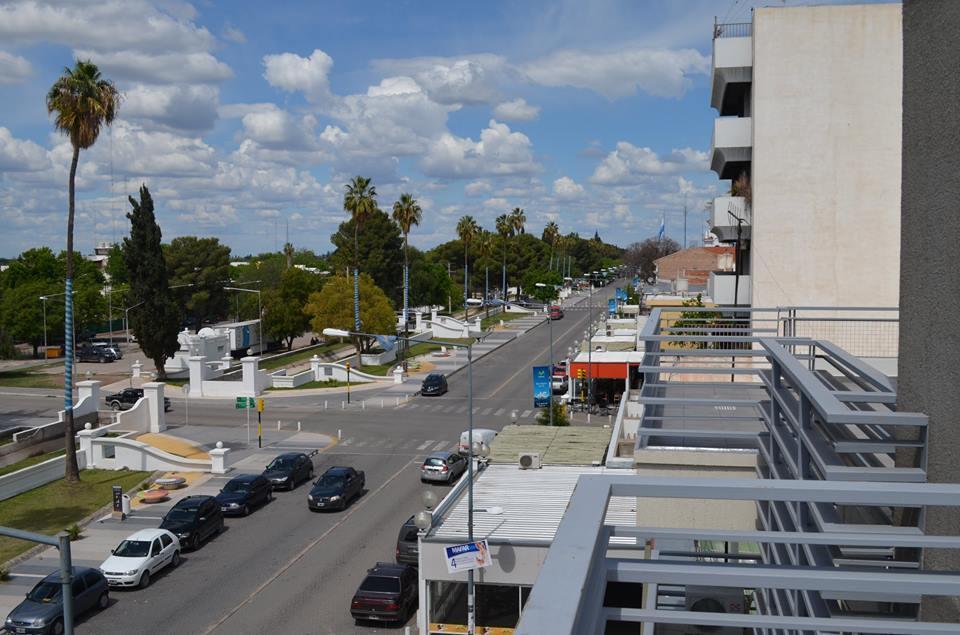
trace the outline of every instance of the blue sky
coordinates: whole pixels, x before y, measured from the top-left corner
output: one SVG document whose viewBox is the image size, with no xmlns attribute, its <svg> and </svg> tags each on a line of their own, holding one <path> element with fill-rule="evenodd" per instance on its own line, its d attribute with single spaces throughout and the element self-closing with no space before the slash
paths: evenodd
<svg viewBox="0 0 960 635">
<path fill-rule="evenodd" d="M 681 239 L 684 199 L 691 211 L 689 241 L 700 238 L 706 202 L 723 188 L 706 166 L 714 111 L 709 108 L 710 37 L 714 14 L 727 21 L 749 21 L 751 2 L 746 0 L 653 2 L 598 0 L 587 2 L 200 2 L 129 0 L 0 2 L 0 221 L 0 257 L 40 245 L 63 248 L 69 144 L 54 132 L 44 108 L 44 94 L 62 68 L 78 56 L 94 60 L 125 94 L 119 118 L 91 150 L 81 152 L 76 241 L 82 251 L 127 233 L 126 198 L 145 182 L 153 193 L 165 239 L 189 234 L 218 236 L 238 254 L 273 250 L 288 234 L 295 246 L 327 252 L 330 235 L 343 218 L 342 189 L 356 173 L 374 177 L 384 210 L 403 192 L 412 192 L 424 207 L 424 221 L 410 239 L 423 248 L 451 238 L 457 218 L 467 213 L 492 230 L 494 217 L 518 206 L 526 210 L 529 232 L 554 219 L 564 232 L 594 233 L 623 246 L 652 235 L 665 214 L 668 234 Z"/>
</svg>

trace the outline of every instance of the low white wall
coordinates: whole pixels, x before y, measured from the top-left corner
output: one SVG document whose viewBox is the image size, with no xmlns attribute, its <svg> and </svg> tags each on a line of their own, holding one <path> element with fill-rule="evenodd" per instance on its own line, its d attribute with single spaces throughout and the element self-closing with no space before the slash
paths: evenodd
<svg viewBox="0 0 960 635">
<path fill-rule="evenodd" d="M 98 418 L 97 412 L 100 398 L 100 382 L 91 380 L 77 383 L 78 393 L 78 399 L 73 408 L 75 430 L 82 428 L 83 424 L 89 422 L 96 422 Z M 14 434 L 13 439 L 14 443 L 24 443 L 29 444 L 38 443 L 50 439 L 63 436 L 64 418 L 65 410 L 60 410 L 56 421 L 31 428 Z"/>
<path fill-rule="evenodd" d="M 517 304 L 509 304 L 504 307 L 504 312 L 517 313 L 524 313 L 533 314 L 534 312 L 532 310 Z"/>
<path fill-rule="evenodd" d="M 61 456 L 5 475 L 0 477 L 0 500 L 4 500 L 54 481 L 63 478 L 65 470 L 65 458 Z M 77 454 L 78 465 L 81 470 L 87 467 L 87 456 L 79 450 Z"/>
<path fill-rule="evenodd" d="M 129 410 L 117 412 L 115 422 L 111 427 L 116 426 L 123 429 L 142 433 L 146 433 L 150 431 L 150 414 L 149 409 L 150 405 L 146 397 L 139 399 Z"/>
<path fill-rule="evenodd" d="M 363 365 L 381 365 L 396 360 L 397 356 L 397 349 L 396 346 L 388 351 L 384 351 L 377 353 L 365 353 L 361 355 Z"/>
<path fill-rule="evenodd" d="M 225 381 L 207 380 L 202 382 L 198 395 L 191 384 L 190 396 L 216 397 L 253 396 L 243 392 L 243 383 L 239 381 Z"/>
<path fill-rule="evenodd" d="M 630 388 L 623 392 L 616 416 L 614 425 L 607 451 L 605 464 L 607 468 L 618 469 L 631 469 L 634 465 L 634 461 L 633 457 L 619 457 L 619 444 L 621 440 L 630 438 L 625 431 L 626 418 L 629 401 Z"/>
<path fill-rule="evenodd" d="M 327 362 L 323 362 L 311 360 L 311 370 L 314 375 L 314 380 L 319 381 L 335 380 L 347 382 L 347 370 L 345 366 L 339 363 Z M 350 382 L 384 381 L 389 378 L 374 375 L 370 375 L 354 369 L 350 369 Z M 388 379 L 392 380 L 392 376 Z"/>
<path fill-rule="evenodd" d="M 315 380 L 314 379 L 314 370 L 307 370 L 295 375 L 277 374 L 272 375 L 272 386 L 275 388 L 295 388 Z"/>
<path fill-rule="evenodd" d="M 197 471 L 210 472 L 212 468 L 212 460 L 190 459 L 174 455 L 133 439 L 97 437 L 90 440 L 90 455 L 89 466 L 101 469 L 126 469 L 144 471 Z"/>
</svg>

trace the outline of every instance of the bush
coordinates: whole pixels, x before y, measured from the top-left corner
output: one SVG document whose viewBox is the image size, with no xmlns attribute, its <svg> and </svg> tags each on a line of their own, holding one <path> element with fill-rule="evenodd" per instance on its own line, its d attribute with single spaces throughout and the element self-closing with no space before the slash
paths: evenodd
<svg viewBox="0 0 960 635">
<path fill-rule="evenodd" d="M 76 523 L 74 523 L 63 530 L 69 535 L 70 541 L 76 541 L 80 539 L 83 529 Z"/>
<path fill-rule="evenodd" d="M 569 426 L 570 424 L 566 411 L 562 404 L 555 398 L 552 403 L 553 407 L 553 424 L 555 427 L 560 426 Z M 538 425 L 550 425 L 550 420 L 548 408 L 541 408 L 537 416 L 537 421 Z"/>
</svg>

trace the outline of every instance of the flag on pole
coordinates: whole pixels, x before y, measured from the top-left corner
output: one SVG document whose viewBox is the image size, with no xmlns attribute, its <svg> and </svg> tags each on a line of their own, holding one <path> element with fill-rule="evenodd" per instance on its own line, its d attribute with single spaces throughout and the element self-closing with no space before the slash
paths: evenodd
<svg viewBox="0 0 960 635">
<path fill-rule="evenodd" d="M 663 239 L 665 231 L 665 221 L 662 215 L 658 231 L 658 241 L 661 241 Z"/>
</svg>

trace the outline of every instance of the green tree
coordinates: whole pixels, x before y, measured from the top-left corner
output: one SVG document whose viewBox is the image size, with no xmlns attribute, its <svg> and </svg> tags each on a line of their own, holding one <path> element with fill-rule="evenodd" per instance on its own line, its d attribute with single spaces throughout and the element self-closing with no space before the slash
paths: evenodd
<svg viewBox="0 0 960 635">
<path fill-rule="evenodd" d="M 37 357 L 39 348 L 43 343 L 45 334 L 55 333 L 62 325 L 62 313 L 51 309 L 60 308 L 61 296 L 48 300 L 46 325 L 44 329 L 44 310 L 43 303 L 39 298 L 49 292 L 52 288 L 50 282 L 39 279 L 23 281 L 15 287 L 4 290 L 0 311 L 5 332 L 16 342 L 25 342 L 33 346 L 33 356 Z"/>
<path fill-rule="evenodd" d="M 456 229 L 456 231 L 463 245 L 464 255 L 464 320 L 468 319 L 469 315 L 469 305 L 467 302 L 470 294 L 469 287 L 469 264 L 468 259 L 471 244 L 478 235 L 480 231 L 479 225 L 472 216 L 466 215 L 459 220 Z"/>
<path fill-rule="evenodd" d="M 408 247 L 408 238 L 411 227 L 419 225 L 422 219 L 422 209 L 411 194 L 403 193 L 393 206 L 393 219 L 399 227 L 403 235 L 404 247 L 403 311 L 404 331 L 408 331 L 409 295 L 409 270 Z"/>
<path fill-rule="evenodd" d="M 559 232 L 559 228 L 556 222 L 550 221 L 544 228 L 541 239 L 545 243 L 550 246 L 550 256 L 548 268 L 553 268 L 553 261 L 554 251 L 557 245 L 557 240 L 560 234 Z"/>
<path fill-rule="evenodd" d="M 452 282 L 447 274 L 446 266 L 442 263 L 434 261 L 415 249 L 411 249 L 410 274 L 410 285 L 411 289 L 410 304 L 414 307 L 443 305 L 452 294 Z"/>
<path fill-rule="evenodd" d="M 486 309 L 486 317 L 489 318 L 489 312 L 490 308 L 489 299 L 489 270 L 490 258 L 492 255 L 495 247 L 493 234 L 487 230 L 481 229 L 480 233 L 477 239 L 477 248 L 478 254 L 484 266 L 484 305 Z"/>
<path fill-rule="evenodd" d="M 508 243 L 513 234 L 513 224 L 510 218 L 507 214 L 502 214 L 496 218 L 495 225 L 496 230 L 500 238 L 503 256 L 502 261 L 502 270 L 501 293 L 503 302 L 507 300 L 507 271 L 506 264 Z"/>
<path fill-rule="evenodd" d="M 109 250 L 106 271 L 112 286 L 117 287 L 127 284 L 129 282 L 129 278 L 122 252 L 122 248 L 120 244 L 113 244 Z"/>
<path fill-rule="evenodd" d="M 561 285 L 563 281 L 562 276 L 556 270 L 533 269 L 529 269 L 523 277 L 523 284 L 524 288 L 528 289 L 531 295 L 541 302 L 548 303 L 557 298 L 557 286 Z M 536 286 L 540 284 L 545 286 Z"/>
<path fill-rule="evenodd" d="M 304 311 L 310 318 L 310 324 L 314 332 L 321 332 L 326 328 L 333 328 L 351 331 L 355 331 L 353 316 L 350 309 L 353 291 L 353 286 L 350 280 L 344 276 L 334 276 L 327 281 L 320 292 L 311 293 Z M 360 321 L 362 330 L 367 333 L 393 335 L 396 331 L 396 319 L 390 301 L 369 275 L 364 273 L 359 276 L 360 293 L 365 297 L 361 307 Z M 359 354 L 370 350 L 375 339 L 361 337 L 352 337 L 357 353 L 357 366 L 361 365 Z"/>
<path fill-rule="evenodd" d="M 310 325 L 310 319 L 304 310 L 311 294 L 320 290 L 322 281 L 320 276 L 295 268 L 291 268 L 283 273 L 279 287 L 267 290 L 264 294 L 263 300 L 265 331 L 269 338 L 286 342 L 287 349 L 291 350 L 293 340 L 306 332 Z"/>
<path fill-rule="evenodd" d="M 64 433 L 66 453 L 65 466 L 65 480 L 69 483 L 79 483 L 79 475 L 74 438 L 72 361 L 73 357 L 73 255 L 75 204 L 75 181 L 80 149 L 89 149 L 95 143 L 104 124 L 110 125 L 114 119 L 120 102 L 120 93 L 110 81 L 102 78 L 97 66 L 91 62 L 78 60 L 73 68 L 65 68 L 63 73 L 48 91 L 46 102 L 48 113 L 56 113 L 54 127 L 69 137 L 72 148 L 68 187 L 68 211 L 66 240 L 67 264 L 65 282 L 65 338 L 67 356 L 65 366 L 64 397 L 65 410 L 64 419 Z"/>
<path fill-rule="evenodd" d="M 560 427 L 569 426 L 570 422 L 567 416 L 566 410 L 558 399 L 552 400 L 553 420 L 553 426 Z M 538 412 L 536 421 L 538 425 L 550 425 L 550 418 L 548 408 L 541 408 Z"/>
<path fill-rule="evenodd" d="M 179 327 L 178 310 L 169 286 L 166 262 L 161 244 L 162 233 L 155 217 L 153 201 L 145 184 L 140 189 L 140 200 L 128 197 L 133 210 L 126 215 L 131 222 L 130 236 L 124 239 L 123 252 L 130 279 L 130 307 L 137 306 L 130 313 L 130 325 L 145 355 L 154 362 L 159 379 L 166 379 L 164 364 L 179 348 L 177 337 Z"/>
<path fill-rule="evenodd" d="M 367 215 L 364 221 L 364 231 L 360 234 L 355 243 L 360 255 L 360 270 L 370 275 L 377 286 L 386 291 L 392 302 L 398 305 L 402 300 L 402 247 L 403 243 L 400 229 L 384 211 L 376 209 Z M 355 221 L 351 219 L 341 224 L 337 233 L 331 236 L 331 241 L 336 248 L 331 258 L 332 269 L 339 275 L 346 270 L 352 259 L 353 245 L 351 239 L 355 232 Z"/>
<path fill-rule="evenodd" d="M 353 299 L 354 311 L 354 330 L 359 330 L 359 325 L 361 321 L 359 301 L 360 293 L 358 277 L 359 273 L 360 254 L 359 243 L 359 230 L 364 221 L 378 209 L 376 199 L 377 193 L 370 178 L 358 176 L 353 179 L 351 183 L 346 185 L 343 205 L 353 224 L 353 230 L 354 248 L 353 253 L 354 295 Z"/>
<path fill-rule="evenodd" d="M 631 244 L 627 249 L 623 257 L 624 263 L 638 272 L 642 280 L 646 281 L 655 275 L 655 260 L 680 250 L 680 245 L 672 239 L 666 237 L 661 240 L 649 238 L 641 242 Z"/>
<path fill-rule="evenodd" d="M 9 267 L 2 275 L 3 287 L 12 288 L 26 282 L 40 280 L 48 282 L 53 286 L 47 292 L 51 293 L 62 291 L 62 286 L 59 282 L 63 276 L 63 265 L 65 261 L 60 261 L 50 248 L 46 247 L 30 249 L 21 253 L 16 259 L 10 262 Z"/>
<path fill-rule="evenodd" d="M 519 243 L 521 238 L 525 233 L 525 227 L 526 217 L 523 209 L 518 207 L 513 209 L 510 215 L 510 221 L 513 231 L 513 235 L 516 236 Z M 521 291 L 521 289 L 518 285 L 518 298 Z"/>
<path fill-rule="evenodd" d="M 164 251 L 170 282 L 183 316 L 191 318 L 198 330 L 205 320 L 220 320 L 229 314 L 229 300 L 225 286 L 230 286 L 231 269 L 229 247 L 220 243 L 218 239 L 213 237 L 203 238 L 192 236 L 174 238 Z"/>
</svg>

